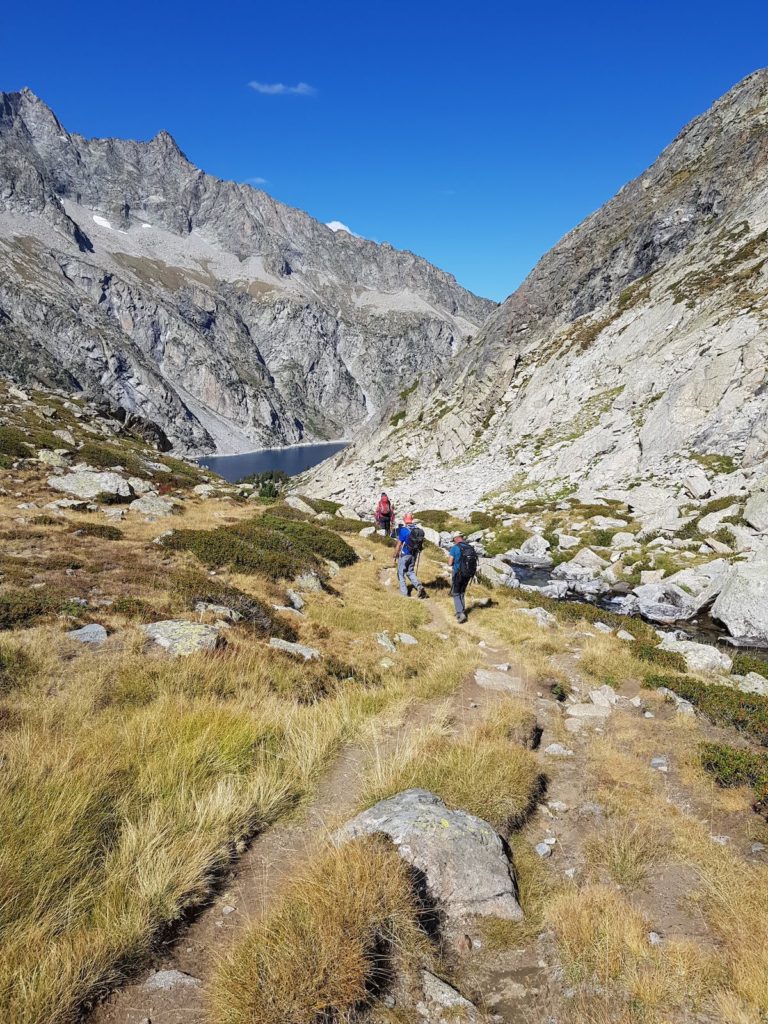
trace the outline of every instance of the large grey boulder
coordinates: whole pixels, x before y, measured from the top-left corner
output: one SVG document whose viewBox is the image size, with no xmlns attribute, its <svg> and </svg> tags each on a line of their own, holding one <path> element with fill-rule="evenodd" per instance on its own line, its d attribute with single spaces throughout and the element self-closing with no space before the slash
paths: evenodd
<svg viewBox="0 0 768 1024">
<path fill-rule="evenodd" d="M 285 504 L 298 511 L 311 516 L 315 516 L 315 510 L 311 505 L 298 495 L 287 495 L 285 498 Z"/>
<path fill-rule="evenodd" d="M 468 918 L 475 915 L 522 921 L 523 913 L 518 901 L 514 870 L 509 849 L 492 827 L 482 819 L 463 811 L 450 810 L 437 795 L 422 789 L 411 789 L 384 800 L 353 818 L 336 833 L 335 840 L 342 841 L 365 835 L 384 834 L 391 839 L 400 854 L 424 879 L 428 895 L 445 914 L 449 928 L 464 926 Z"/>
<path fill-rule="evenodd" d="M 132 490 L 128 482 L 117 473 L 108 471 L 100 472 L 89 470 L 76 470 L 65 475 L 49 477 L 47 483 L 52 489 L 69 494 L 81 499 L 93 499 L 102 494 L 114 497 L 128 498 L 132 496 Z"/>
<path fill-rule="evenodd" d="M 476 1006 L 464 997 L 454 988 L 427 970 L 421 970 L 422 998 L 416 1002 L 415 1008 L 420 1020 L 430 1024 L 480 1024 L 488 1018 L 478 1010 Z"/>
<path fill-rule="evenodd" d="M 128 510 L 154 518 L 166 517 L 173 514 L 176 508 L 181 503 L 176 499 L 171 499 L 163 497 L 154 492 L 148 492 L 141 497 L 131 502 Z"/>
<path fill-rule="evenodd" d="M 662 650 L 681 654 L 685 660 L 687 669 L 693 672 L 715 672 L 730 673 L 733 663 L 730 657 L 713 646 L 686 640 L 678 640 L 671 636 L 666 636 L 659 646 Z"/>
<path fill-rule="evenodd" d="M 667 578 L 666 585 L 673 585 L 679 587 L 689 593 L 694 610 L 694 614 L 703 609 L 712 602 L 720 591 L 729 569 L 729 564 L 726 560 L 719 558 L 695 567 L 683 569 Z"/>
<path fill-rule="evenodd" d="M 622 601 L 622 611 L 630 613 L 635 611 L 654 622 L 667 623 L 692 618 L 698 610 L 697 602 L 685 591 L 676 585 L 666 582 L 641 585 L 635 588 L 630 596 Z"/>
<path fill-rule="evenodd" d="M 744 518 L 749 525 L 762 532 L 768 532 L 768 477 L 763 477 L 747 501 L 744 511 Z"/>
<path fill-rule="evenodd" d="M 185 656 L 205 651 L 212 651 L 225 644 L 225 640 L 217 626 L 190 622 L 186 620 L 164 620 L 140 626 L 140 628 L 150 640 L 166 650 L 172 657 Z"/>
<path fill-rule="evenodd" d="M 102 625 L 93 623 L 74 630 L 68 631 L 66 635 L 70 638 L 86 644 L 100 644 L 107 640 L 108 635 L 106 630 Z"/>
<path fill-rule="evenodd" d="M 694 468 L 683 478 L 683 485 L 690 496 L 695 499 L 699 500 L 708 496 L 711 491 L 711 485 L 709 480 L 705 473 L 699 468 Z"/>
<path fill-rule="evenodd" d="M 751 562 L 732 565 L 712 608 L 712 615 L 724 624 L 732 636 L 738 638 L 753 638 L 761 642 L 768 643 L 768 557 Z"/>
</svg>

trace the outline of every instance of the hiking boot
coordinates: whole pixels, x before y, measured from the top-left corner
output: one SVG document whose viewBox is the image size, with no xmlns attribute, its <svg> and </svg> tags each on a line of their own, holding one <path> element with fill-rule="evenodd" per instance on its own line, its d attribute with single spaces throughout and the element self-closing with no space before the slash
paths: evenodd
<svg viewBox="0 0 768 1024">
<path fill-rule="evenodd" d="M 421 599 L 426 599 L 428 595 L 424 587 L 421 587 L 418 592 L 418 598 Z"/>
<path fill-rule="evenodd" d="M 466 623 L 468 621 L 466 613 L 462 615 L 457 617 L 457 622 L 460 624 Z"/>
</svg>

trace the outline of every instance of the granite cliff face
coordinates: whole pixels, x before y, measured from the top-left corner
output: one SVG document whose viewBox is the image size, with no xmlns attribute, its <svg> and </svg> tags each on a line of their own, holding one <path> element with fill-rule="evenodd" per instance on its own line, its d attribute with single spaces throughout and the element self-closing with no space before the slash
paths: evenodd
<svg viewBox="0 0 768 1024">
<path fill-rule="evenodd" d="M 193 166 L 165 131 L 146 143 L 114 139 L 87 139 L 67 132 L 44 102 L 27 90 L 0 95 L 0 366 L 17 380 L 80 389 L 159 425 L 176 445 L 187 452 L 232 451 L 315 438 L 359 435 L 372 430 L 392 414 L 392 380 L 419 380 L 413 393 L 430 393 L 494 306 L 459 287 L 454 278 L 412 254 L 336 231 L 250 187 L 216 179 Z"/>
<path fill-rule="evenodd" d="M 489 317 L 479 334 L 457 359 L 440 387 L 425 401 L 421 393 L 409 398 L 400 422 L 359 443 L 308 477 L 307 487 L 319 493 L 345 492 L 345 500 L 362 499 L 385 484 L 419 507 L 476 507 L 535 495 L 620 494 L 651 478 L 675 490 L 693 465 L 715 478 L 727 476 L 736 490 L 768 456 L 768 70 L 746 78 L 683 131 L 648 170 L 566 236 L 539 263 L 521 287 Z"/>
</svg>

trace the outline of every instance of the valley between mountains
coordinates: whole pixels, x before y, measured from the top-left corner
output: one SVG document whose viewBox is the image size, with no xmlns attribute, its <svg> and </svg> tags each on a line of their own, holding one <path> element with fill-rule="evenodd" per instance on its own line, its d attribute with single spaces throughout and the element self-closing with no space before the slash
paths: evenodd
<svg viewBox="0 0 768 1024">
<path fill-rule="evenodd" d="M 146 143 L 72 135 L 31 91 L 0 94 L 0 1018 L 21 1024 L 759 1024 L 768 1019 L 768 342 L 768 71 L 742 81 L 677 137 L 653 166 L 548 252 L 517 292 L 496 308 L 420 258 L 331 229 L 251 188 L 215 179 L 194 167 L 165 132 Z M 344 435 L 351 446 L 286 486 L 259 479 L 229 485 L 190 456 Z M 426 541 L 418 567 L 427 600 L 399 596 L 391 540 L 375 533 L 371 513 L 382 488 L 423 527 Z M 461 532 L 480 554 L 465 625 L 454 621 L 446 549 Z"/>
</svg>

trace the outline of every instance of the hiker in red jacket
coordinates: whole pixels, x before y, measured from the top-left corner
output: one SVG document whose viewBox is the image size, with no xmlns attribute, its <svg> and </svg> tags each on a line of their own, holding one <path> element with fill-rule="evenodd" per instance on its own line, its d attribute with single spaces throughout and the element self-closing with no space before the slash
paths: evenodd
<svg viewBox="0 0 768 1024">
<path fill-rule="evenodd" d="M 377 526 L 381 528 L 385 537 L 390 536 L 391 528 L 391 524 L 394 518 L 394 505 L 387 496 L 386 492 L 382 492 L 381 496 L 375 510 L 375 519 Z"/>
</svg>

